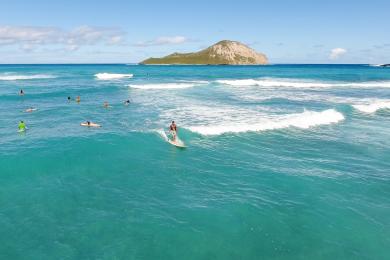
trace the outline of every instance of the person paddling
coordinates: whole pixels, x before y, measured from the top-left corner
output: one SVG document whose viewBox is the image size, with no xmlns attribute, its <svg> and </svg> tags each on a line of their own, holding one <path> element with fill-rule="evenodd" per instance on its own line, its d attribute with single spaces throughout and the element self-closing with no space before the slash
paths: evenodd
<svg viewBox="0 0 390 260">
<path fill-rule="evenodd" d="M 175 121 L 172 121 L 172 122 L 169 128 L 170 130 L 170 132 L 172 136 L 172 140 L 174 141 L 176 140 L 177 132 L 177 124 L 176 126 Z"/>
<path fill-rule="evenodd" d="M 80 124 L 81 126 L 90 127 L 100 127 L 102 126 L 96 123 L 94 123 L 88 120 L 89 121 L 84 122 Z"/>
<path fill-rule="evenodd" d="M 29 107 L 29 108 L 24 111 L 30 113 L 38 109 L 31 107 Z"/>
</svg>

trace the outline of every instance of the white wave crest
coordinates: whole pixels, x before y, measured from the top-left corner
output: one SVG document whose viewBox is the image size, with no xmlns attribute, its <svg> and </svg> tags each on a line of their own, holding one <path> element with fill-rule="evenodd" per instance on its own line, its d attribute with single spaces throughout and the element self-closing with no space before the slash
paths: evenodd
<svg viewBox="0 0 390 260">
<path fill-rule="evenodd" d="M 309 81 L 290 79 L 241 79 L 237 80 L 217 80 L 216 82 L 220 84 L 228 85 L 233 86 L 250 86 L 273 87 L 283 87 L 306 88 L 324 88 L 341 87 L 364 88 L 376 88 L 374 87 L 390 88 L 390 81 L 375 81 L 354 83 L 348 82 L 327 82 L 313 81 Z"/>
<path fill-rule="evenodd" d="M 166 141 L 168 141 L 168 137 L 166 133 L 163 129 L 159 129 L 155 131 Z"/>
<path fill-rule="evenodd" d="M 0 75 L 0 80 L 8 81 L 21 80 L 39 79 L 47 79 L 56 78 L 56 76 L 43 74 L 27 75 L 8 74 L 7 74 L 4 74 Z"/>
<path fill-rule="evenodd" d="M 133 74 L 121 74 L 105 73 L 99 73 L 94 75 L 96 76 L 95 77 L 100 80 L 110 80 L 117 79 L 128 78 L 132 78 L 133 76 Z"/>
<path fill-rule="evenodd" d="M 194 87 L 195 86 L 200 84 L 192 83 L 162 83 L 160 84 L 146 84 L 140 85 L 142 84 L 137 85 L 133 84 L 127 85 L 132 88 L 148 90 L 153 89 L 181 89 Z"/>
<path fill-rule="evenodd" d="M 339 122 L 345 119 L 344 118 L 343 114 L 333 109 L 329 109 L 324 111 L 319 112 L 311 111 L 306 111 L 302 113 L 290 115 L 285 117 L 272 120 L 270 119 L 265 120 L 252 124 L 246 124 L 248 123 L 240 124 L 236 123 L 232 124 L 215 125 L 199 126 L 191 126 L 186 128 L 193 132 L 198 133 L 202 135 L 220 135 L 226 133 L 233 133 L 248 132 L 263 131 L 293 127 L 304 129 L 321 125 L 325 125 Z"/>
<path fill-rule="evenodd" d="M 384 109 L 390 109 L 390 100 L 387 100 L 383 101 L 376 101 L 370 104 L 365 104 L 353 105 L 354 108 L 364 113 L 368 113 L 369 114 L 374 113 L 379 110 Z"/>
</svg>

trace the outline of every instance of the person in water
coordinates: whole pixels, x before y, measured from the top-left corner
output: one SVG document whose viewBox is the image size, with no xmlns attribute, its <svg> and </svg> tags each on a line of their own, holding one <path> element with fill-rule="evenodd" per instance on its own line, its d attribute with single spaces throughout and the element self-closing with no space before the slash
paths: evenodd
<svg viewBox="0 0 390 260">
<path fill-rule="evenodd" d="M 130 100 L 129 99 L 124 102 L 124 103 L 126 106 L 130 104 Z"/>
<path fill-rule="evenodd" d="M 103 105 L 104 108 L 109 108 L 110 107 L 108 102 L 106 100 Z"/>
<path fill-rule="evenodd" d="M 79 103 L 80 103 L 80 96 L 77 96 L 76 98 L 76 102 Z"/>
<path fill-rule="evenodd" d="M 24 121 L 20 121 L 19 125 L 18 126 L 19 131 L 25 131 L 26 129 L 26 123 L 25 125 Z"/>
<path fill-rule="evenodd" d="M 71 100 L 71 97 L 69 95 L 67 98 L 68 102 L 72 101 Z"/>
<path fill-rule="evenodd" d="M 24 111 L 27 112 L 32 112 L 36 110 L 35 108 L 31 107 L 29 107 L 29 108 Z"/>
<path fill-rule="evenodd" d="M 23 89 L 21 89 L 19 94 L 21 95 L 19 96 L 23 96 L 24 94 L 24 93 Z"/>
<path fill-rule="evenodd" d="M 170 132 L 172 136 L 172 140 L 174 141 L 176 140 L 177 132 L 177 124 L 176 126 L 175 121 L 172 121 L 172 122 L 169 128 L 170 130 Z"/>
</svg>

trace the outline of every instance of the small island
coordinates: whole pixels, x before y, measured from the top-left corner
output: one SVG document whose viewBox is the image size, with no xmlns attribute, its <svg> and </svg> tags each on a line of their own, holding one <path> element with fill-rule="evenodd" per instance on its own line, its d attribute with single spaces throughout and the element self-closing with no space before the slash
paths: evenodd
<svg viewBox="0 0 390 260">
<path fill-rule="evenodd" d="M 268 60 L 265 54 L 259 53 L 245 45 L 239 42 L 235 41 L 223 40 L 205 49 L 198 52 L 188 53 L 176 53 L 160 58 L 150 58 L 143 61 L 139 64 L 148 65 L 264 65 L 268 63 Z"/>
</svg>

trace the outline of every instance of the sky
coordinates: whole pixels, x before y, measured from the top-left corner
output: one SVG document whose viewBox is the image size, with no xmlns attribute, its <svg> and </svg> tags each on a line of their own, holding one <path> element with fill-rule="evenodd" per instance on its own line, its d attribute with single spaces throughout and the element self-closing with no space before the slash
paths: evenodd
<svg viewBox="0 0 390 260">
<path fill-rule="evenodd" d="M 92 0 L 0 0 L 0 63 L 135 63 L 150 57 L 160 57 L 175 52 L 189 52 L 201 50 L 221 40 L 235 40 L 246 44 L 257 51 L 266 54 L 271 63 L 365 63 L 373 64 L 390 63 L 390 0 L 354 0 L 254 0 L 226 1 L 182 0 L 138 1 L 112 0 L 106 1 Z"/>
</svg>

